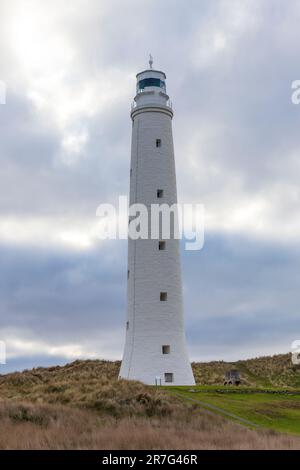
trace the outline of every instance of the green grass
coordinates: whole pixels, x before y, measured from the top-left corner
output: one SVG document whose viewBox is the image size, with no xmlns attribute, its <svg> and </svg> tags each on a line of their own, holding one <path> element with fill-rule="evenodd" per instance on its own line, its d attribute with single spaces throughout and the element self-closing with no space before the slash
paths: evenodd
<svg viewBox="0 0 300 470">
<path fill-rule="evenodd" d="M 179 395 L 184 399 L 190 401 L 190 400 L 197 401 L 220 408 L 219 415 L 223 410 L 262 427 L 285 433 L 300 434 L 300 390 L 285 390 L 276 388 L 260 389 L 256 389 L 245 387 L 238 388 L 207 386 L 196 386 L 194 387 L 178 387 L 166 388 L 169 393 Z"/>
</svg>

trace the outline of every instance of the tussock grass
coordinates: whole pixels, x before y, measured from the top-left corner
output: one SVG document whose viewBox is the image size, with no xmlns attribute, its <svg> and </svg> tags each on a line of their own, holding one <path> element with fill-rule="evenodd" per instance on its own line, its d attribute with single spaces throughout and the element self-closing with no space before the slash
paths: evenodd
<svg viewBox="0 0 300 470">
<path fill-rule="evenodd" d="M 128 417 L 117 419 L 110 416 L 101 416 L 91 410 L 71 408 L 65 405 L 54 405 L 2 402 L 0 406 L 0 449 L 156 449 L 160 450 L 167 449 L 300 449 L 300 440 L 294 437 L 281 435 L 268 431 L 252 431 L 218 417 L 201 412 L 193 414 L 179 410 L 173 415 L 166 417 Z"/>
<path fill-rule="evenodd" d="M 171 415 L 176 407 L 181 406 L 164 392 L 144 385 L 138 382 L 122 380 L 117 380 L 120 362 L 109 362 L 108 361 L 77 361 L 62 367 L 40 368 L 20 373 L 15 373 L 0 377 L 0 398 L 12 400 L 16 402 L 25 400 L 35 403 L 59 404 L 95 410 L 101 414 L 108 415 L 117 418 L 128 416 L 166 416 Z"/>
<path fill-rule="evenodd" d="M 185 401 L 160 388 L 149 387 L 137 382 L 118 380 L 120 362 L 99 361 L 76 361 L 63 367 L 37 368 L 16 373 L 0 376 L 0 449 L 7 449 L 300 449 L 300 438 L 278 434 L 273 431 L 251 430 L 229 421 L 220 416 L 210 414 L 193 403 Z M 194 371 L 199 372 L 200 368 L 194 365 Z"/>
</svg>

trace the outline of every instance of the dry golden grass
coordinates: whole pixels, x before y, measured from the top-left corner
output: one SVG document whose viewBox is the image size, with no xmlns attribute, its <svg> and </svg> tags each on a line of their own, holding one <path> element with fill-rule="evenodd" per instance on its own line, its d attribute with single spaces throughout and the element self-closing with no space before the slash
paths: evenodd
<svg viewBox="0 0 300 470">
<path fill-rule="evenodd" d="M 138 382 L 122 380 L 117 380 L 120 363 L 100 361 L 76 361 L 63 367 L 47 368 L 40 368 L 20 373 L 15 373 L 0 377 L 0 398 L 16 402 L 25 400 L 34 403 L 60 404 L 75 407 L 92 409 L 103 415 L 118 418 L 129 416 L 169 416 L 175 408 L 184 406 L 162 391 L 144 385 Z"/>
<path fill-rule="evenodd" d="M 63 367 L 41 368 L 0 376 L 0 449 L 7 449 L 300 449 L 300 438 L 278 434 L 269 431 L 251 430 L 200 409 L 198 405 L 182 401 L 163 390 L 145 386 L 138 382 L 130 382 L 117 379 L 120 363 L 104 361 L 76 361 Z"/>
<path fill-rule="evenodd" d="M 290 436 L 285 436 L 266 431 L 252 431 L 218 417 L 199 411 L 186 414 L 181 412 L 167 418 L 149 418 L 137 417 L 116 419 L 111 417 L 103 417 L 92 411 L 76 409 L 60 405 L 37 405 L 22 403 L 14 404 L 5 402 L 0 405 L 0 449 L 138 449 L 236 449 L 300 449 L 300 439 Z"/>
</svg>

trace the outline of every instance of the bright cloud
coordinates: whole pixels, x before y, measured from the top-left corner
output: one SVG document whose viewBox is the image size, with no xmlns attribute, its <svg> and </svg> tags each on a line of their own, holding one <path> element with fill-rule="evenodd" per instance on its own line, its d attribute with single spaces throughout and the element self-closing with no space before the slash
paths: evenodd
<svg viewBox="0 0 300 470">
<path fill-rule="evenodd" d="M 41 354 L 47 357 L 61 356 L 67 358 L 100 355 L 120 357 L 125 304 L 126 250 L 118 251 L 117 243 L 108 248 L 96 237 L 100 223 L 94 214 L 99 204 L 113 202 L 128 191 L 131 126 L 129 112 L 135 89 L 135 73 L 146 67 L 149 52 L 154 56 L 154 66 L 167 72 L 167 88 L 174 105 L 174 132 L 179 201 L 205 204 L 206 244 L 201 252 L 183 256 L 188 333 L 194 358 L 236 358 L 260 353 L 277 352 L 279 343 L 284 350 L 298 330 L 299 287 L 297 283 L 299 267 L 300 205 L 299 123 L 300 107 L 291 104 L 291 83 L 299 78 L 297 41 L 299 34 L 300 8 L 298 2 L 248 0 L 158 1 L 83 0 L 42 2 L 38 0 L 2 0 L 0 26 L 1 83 L 6 85 L 6 105 L 0 106 L 1 141 L 0 204 L 0 326 L 12 358 Z M 110 333 L 120 327 L 120 332 L 114 339 Z M 222 346 L 214 352 L 215 341 Z M 235 344 L 236 335 L 243 344 Z"/>
</svg>

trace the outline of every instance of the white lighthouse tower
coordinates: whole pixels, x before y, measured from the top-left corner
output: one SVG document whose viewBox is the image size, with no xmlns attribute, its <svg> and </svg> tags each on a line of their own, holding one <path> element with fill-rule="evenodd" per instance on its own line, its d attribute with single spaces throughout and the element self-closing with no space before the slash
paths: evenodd
<svg viewBox="0 0 300 470">
<path fill-rule="evenodd" d="M 176 385 L 191 385 L 195 383 L 186 347 L 184 325 L 179 240 L 172 235 L 170 239 L 128 239 L 128 270 L 126 343 L 120 373 L 121 378 L 141 381 L 147 384 Z M 137 90 L 131 113 L 132 125 L 132 141 L 130 179 L 130 205 L 137 203 L 144 204 L 149 210 L 152 204 L 166 204 L 170 206 L 177 202 L 177 194 L 172 129 L 173 112 L 166 92 L 165 73 L 152 68 L 153 61 L 150 55 L 149 69 L 137 74 Z"/>
</svg>

